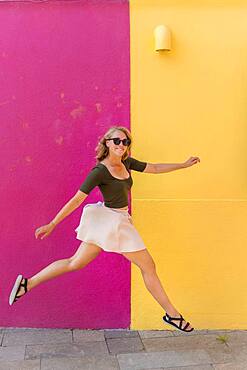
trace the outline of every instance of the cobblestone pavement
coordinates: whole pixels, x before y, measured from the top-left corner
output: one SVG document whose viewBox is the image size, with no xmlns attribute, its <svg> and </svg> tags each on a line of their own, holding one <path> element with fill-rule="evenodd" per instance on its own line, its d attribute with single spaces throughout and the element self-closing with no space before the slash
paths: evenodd
<svg viewBox="0 0 247 370">
<path fill-rule="evenodd" d="M 120 329 L 112 330 L 49 329 L 32 329 L 0 328 L 0 370 L 55 370 L 59 369 L 72 370 L 80 369 L 91 370 L 164 370 L 247 370 L 247 330 L 195 330 L 190 333 L 184 333 L 177 330 L 145 331 L 124 330 Z"/>
</svg>

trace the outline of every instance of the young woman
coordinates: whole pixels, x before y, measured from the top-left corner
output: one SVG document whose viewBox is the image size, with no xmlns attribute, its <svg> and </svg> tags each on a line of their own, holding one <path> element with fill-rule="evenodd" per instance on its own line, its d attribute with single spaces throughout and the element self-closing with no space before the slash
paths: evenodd
<svg viewBox="0 0 247 370">
<path fill-rule="evenodd" d="M 72 257 L 53 262 L 35 275 L 29 278 L 18 276 L 8 299 L 11 306 L 19 298 L 41 283 L 67 272 L 78 270 L 84 267 L 99 255 L 102 250 L 120 253 L 130 261 L 137 265 L 140 269 L 147 289 L 166 312 L 162 319 L 167 323 L 183 331 L 189 332 L 194 329 L 176 309 L 167 296 L 157 275 L 155 263 L 134 226 L 128 210 L 128 193 L 133 183 L 130 170 L 154 174 L 166 172 L 188 167 L 200 162 L 199 157 L 190 157 L 186 162 L 179 164 L 155 164 L 139 161 L 129 156 L 132 140 L 130 132 L 127 128 L 120 126 L 112 126 L 100 140 L 96 148 L 97 165 L 93 167 L 72 199 L 64 206 L 50 223 L 36 229 L 35 238 L 45 239 L 63 219 L 80 206 L 94 187 L 98 186 L 103 195 L 104 201 L 91 204 L 84 206 L 79 226 L 75 229 L 78 239 L 82 241 L 76 253 Z"/>
</svg>

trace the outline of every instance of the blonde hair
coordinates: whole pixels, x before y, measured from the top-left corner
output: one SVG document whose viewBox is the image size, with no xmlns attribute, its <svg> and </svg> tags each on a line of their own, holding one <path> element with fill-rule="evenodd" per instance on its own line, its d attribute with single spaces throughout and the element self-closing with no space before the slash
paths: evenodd
<svg viewBox="0 0 247 370">
<path fill-rule="evenodd" d="M 96 157 L 97 162 L 99 162 L 106 158 L 109 152 L 109 149 L 106 144 L 106 139 L 110 139 L 111 138 L 113 133 L 117 130 L 121 131 L 125 134 L 127 138 L 131 140 L 131 144 L 127 147 L 127 149 L 123 155 L 121 160 L 125 160 L 129 155 L 130 149 L 131 149 L 132 139 L 130 131 L 125 127 L 121 126 L 113 126 L 108 129 L 108 130 L 100 139 L 95 149 L 96 153 Z"/>
</svg>

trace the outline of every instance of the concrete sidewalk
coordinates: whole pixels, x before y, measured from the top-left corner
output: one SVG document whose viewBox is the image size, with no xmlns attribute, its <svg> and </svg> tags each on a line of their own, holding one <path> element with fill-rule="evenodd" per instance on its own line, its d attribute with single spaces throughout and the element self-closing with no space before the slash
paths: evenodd
<svg viewBox="0 0 247 370">
<path fill-rule="evenodd" d="M 206 330 L 195 330 L 190 333 L 184 333 L 177 330 L 147 331 L 113 330 L 41 329 L 2 329 L 0 331 L 0 370 L 55 370 L 59 369 L 72 370 L 80 369 L 91 370 L 139 370 L 143 369 L 190 370 L 247 370 L 247 331 L 233 330 L 210 331 Z"/>
</svg>

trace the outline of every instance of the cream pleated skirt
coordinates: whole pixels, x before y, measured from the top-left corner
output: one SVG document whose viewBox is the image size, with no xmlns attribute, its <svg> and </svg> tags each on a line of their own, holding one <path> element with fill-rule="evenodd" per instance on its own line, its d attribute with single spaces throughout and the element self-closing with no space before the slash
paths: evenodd
<svg viewBox="0 0 247 370">
<path fill-rule="evenodd" d="M 103 202 L 99 202 L 85 205 L 82 214 L 79 226 L 74 230 L 77 234 L 76 238 L 82 241 L 94 243 L 103 249 L 104 251 L 120 253 L 125 252 L 132 252 L 147 249 L 141 237 L 133 224 L 132 219 L 127 208 L 126 210 L 106 207 Z"/>
</svg>

